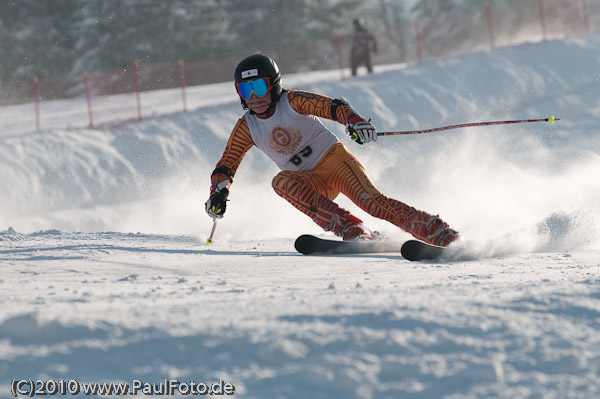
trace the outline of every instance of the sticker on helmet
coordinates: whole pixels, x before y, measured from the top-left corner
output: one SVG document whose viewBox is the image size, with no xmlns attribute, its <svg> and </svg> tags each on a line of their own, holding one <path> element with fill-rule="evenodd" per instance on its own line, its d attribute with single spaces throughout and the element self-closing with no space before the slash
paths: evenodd
<svg viewBox="0 0 600 399">
<path fill-rule="evenodd" d="M 244 79 L 249 77 L 258 76 L 258 69 L 252 69 L 250 70 L 242 71 L 241 75 L 242 79 Z"/>
</svg>

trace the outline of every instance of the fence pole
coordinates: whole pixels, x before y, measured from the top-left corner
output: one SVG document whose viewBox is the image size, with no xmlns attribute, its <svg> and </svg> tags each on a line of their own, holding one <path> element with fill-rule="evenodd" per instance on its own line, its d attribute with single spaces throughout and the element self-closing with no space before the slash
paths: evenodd
<svg viewBox="0 0 600 399">
<path fill-rule="evenodd" d="M 140 93 L 139 72 L 139 67 L 140 65 L 138 59 L 134 60 L 134 70 L 135 86 L 137 105 L 138 122 L 142 120 L 142 116 L 141 97 Z"/>
<path fill-rule="evenodd" d="M 546 41 L 547 39 L 546 21 L 545 17 L 543 0 L 538 0 L 538 6 L 540 19 L 542 30 L 543 36 L 543 40 Z"/>
<path fill-rule="evenodd" d="M 84 71 L 83 75 L 84 81 L 85 93 L 87 102 L 89 121 L 89 127 L 92 128 L 94 127 L 93 116 L 92 106 L 91 102 L 91 98 L 90 85 L 89 76 L 87 71 Z"/>
<path fill-rule="evenodd" d="M 415 35 L 416 39 L 417 53 L 418 63 L 421 64 L 423 63 L 422 47 L 421 40 L 419 23 L 418 19 L 415 19 L 414 22 Z"/>
<path fill-rule="evenodd" d="M 39 101 L 40 101 L 39 94 L 39 78 L 36 76 L 34 76 L 33 81 L 33 91 L 35 111 L 36 125 L 36 131 L 40 131 L 40 122 Z"/>
<path fill-rule="evenodd" d="M 589 15 L 589 9 L 587 4 L 587 0 L 581 0 L 580 2 L 582 11 L 584 24 L 585 32 L 586 34 L 590 34 Z"/>
<path fill-rule="evenodd" d="M 179 59 L 178 62 L 181 87 L 183 106 L 183 112 L 187 112 L 187 105 L 186 86 L 184 68 L 184 63 L 183 59 Z"/>
<path fill-rule="evenodd" d="M 495 38 L 493 26 L 493 22 L 491 14 L 491 4 L 489 1 L 485 3 L 486 20 L 487 18 L 489 36 L 490 38 L 490 44 L 492 49 L 495 49 Z"/>
<path fill-rule="evenodd" d="M 343 56 L 341 45 L 337 29 L 334 28 L 332 31 L 333 38 L 336 51 L 336 55 L 338 59 L 338 65 L 340 70 L 341 80 L 345 79 L 344 67 Z"/>
</svg>

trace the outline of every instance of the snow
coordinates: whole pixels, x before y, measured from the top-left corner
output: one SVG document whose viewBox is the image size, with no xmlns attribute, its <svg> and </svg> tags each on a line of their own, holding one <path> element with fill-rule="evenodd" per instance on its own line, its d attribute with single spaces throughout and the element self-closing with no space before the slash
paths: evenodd
<svg viewBox="0 0 600 399">
<path fill-rule="evenodd" d="M 278 169 L 256 149 L 251 150 L 236 175 L 226 216 L 217 223 L 214 246 L 204 244 L 213 224 L 203 211 L 211 172 L 241 111 L 231 83 L 189 88 L 190 112 L 177 113 L 177 91 L 143 92 L 145 119 L 139 123 L 124 123 L 107 130 L 87 129 L 87 111 L 80 100 L 42 104 L 51 114 L 40 133 L 31 132 L 30 105 L 0 108 L 0 180 L 4 184 L 0 199 L 0 397 L 9 397 L 12 379 L 40 379 L 160 383 L 166 379 L 212 383 L 222 380 L 235 386 L 235 396 L 248 398 L 597 398 L 600 394 L 600 147 L 598 114 L 600 105 L 600 35 L 579 39 L 544 42 L 428 62 L 420 66 L 395 65 L 377 69 L 375 74 L 341 81 L 338 70 L 284 76 L 284 84 L 347 99 L 382 131 L 420 129 L 474 121 L 558 117 L 558 122 L 469 128 L 423 135 L 382 137 L 375 143 L 358 147 L 346 137 L 341 125 L 325 122 L 362 161 L 379 188 L 389 196 L 440 215 L 465 236 L 466 245 L 452 257 L 435 262 L 407 263 L 399 253 L 303 257 L 293 250 L 294 237 L 304 233 L 328 235 L 273 193 L 269 183 Z M 126 117 L 126 96 L 95 100 L 99 123 Z M 409 237 L 389 224 L 361 213 L 345 198 L 339 202 L 364 219 L 367 225 L 400 242 Z"/>
</svg>

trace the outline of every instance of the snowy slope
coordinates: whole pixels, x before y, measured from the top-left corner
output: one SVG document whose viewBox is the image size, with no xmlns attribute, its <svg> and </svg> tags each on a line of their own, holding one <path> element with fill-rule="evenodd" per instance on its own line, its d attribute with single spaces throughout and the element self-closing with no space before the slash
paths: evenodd
<svg viewBox="0 0 600 399">
<path fill-rule="evenodd" d="M 600 36 L 578 40 L 546 42 L 430 62 L 420 67 L 390 66 L 372 75 L 342 81 L 331 71 L 284 77 L 284 85 L 347 98 L 382 131 L 433 127 L 472 121 L 557 116 L 560 122 L 463 129 L 426 135 L 381 138 L 373 145 L 357 146 L 346 138 L 340 125 L 326 122 L 363 161 L 375 183 L 388 195 L 441 216 L 468 238 L 469 255 L 434 263 L 408 263 L 397 253 L 363 256 L 303 257 L 293 252 L 293 237 L 305 232 L 321 234 L 318 228 L 274 194 L 269 183 L 278 170 L 258 151 L 252 149 L 236 175 L 226 217 L 218 223 L 213 247 L 204 244 L 212 223 L 203 210 L 210 173 L 241 110 L 231 84 L 194 88 L 190 102 L 197 108 L 185 114 L 172 113 L 173 92 L 145 93 L 145 101 L 155 107 L 153 117 L 106 131 L 75 128 L 29 133 L 13 118 L 28 111 L 15 107 L 0 108 L 0 180 L 4 184 L 0 201 L 0 332 L 0 397 L 9 397 L 12 378 L 76 379 L 80 381 L 160 382 L 167 378 L 212 382 L 222 379 L 236 386 L 235 396 L 246 398 L 594 398 L 600 396 L 600 244 L 598 222 L 600 215 L 600 122 Z M 85 118 L 73 104 L 54 103 L 63 126 L 84 126 Z M 389 224 L 358 212 L 369 226 L 398 240 L 408 237 Z M 107 116 L 119 107 L 119 97 L 102 101 Z M 356 210 L 346 199 L 339 199 L 344 206 Z"/>
</svg>

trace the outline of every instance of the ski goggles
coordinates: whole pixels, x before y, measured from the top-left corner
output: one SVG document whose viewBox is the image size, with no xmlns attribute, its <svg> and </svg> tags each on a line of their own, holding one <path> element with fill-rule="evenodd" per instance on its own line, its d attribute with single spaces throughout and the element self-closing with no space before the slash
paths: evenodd
<svg viewBox="0 0 600 399">
<path fill-rule="evenodd" d="M 254 92 L 257 96 L 261 97 L 267 94 L 272 88 L 270 78 L 266 77 L 262 77 L 251 81 L 243 81 L 236 83 L 236 87 L 239 94 L 244 100 L 249 100 Z"/>
</svg>

